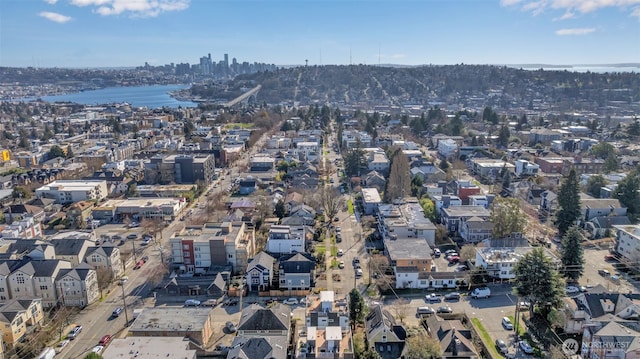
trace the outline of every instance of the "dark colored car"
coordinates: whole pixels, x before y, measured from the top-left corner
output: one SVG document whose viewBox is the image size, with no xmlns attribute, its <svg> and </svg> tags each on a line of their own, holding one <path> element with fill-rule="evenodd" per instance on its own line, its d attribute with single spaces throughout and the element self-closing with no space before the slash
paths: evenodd
<svg viewBox="0 0 640 359">
<path fill-rule="evenodd" d="M 437 312 L 438 313 L 453 313 L 453 311 L 451 307 L 445 306 L 440 306 L 442 307 L 438 307 Z"/>
<path fill-rule="evenodd" d="M 445 300 L 449 300 L 453 301 L 455 300 L 459 300 L 461 297 L 460 293 L 454 292 L 453 292 L 445 295 L 444 298 Z"/>
</svg>

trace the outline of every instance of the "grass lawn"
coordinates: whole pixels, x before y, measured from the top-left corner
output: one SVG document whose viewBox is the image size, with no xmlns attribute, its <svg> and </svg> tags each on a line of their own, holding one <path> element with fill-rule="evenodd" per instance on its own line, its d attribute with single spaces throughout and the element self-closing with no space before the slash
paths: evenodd
<svg viewBox="0 0 640 359">
<path fill-rule="evenodd" d="M 330 248 L 331 255 L 334 257 L 336 257 L 337 256 L 338 248 L 336 245 L 332 245 Z"/>
<path fill-rule="evenodd" d="M 518 329 L 517 327 L 518 332 L 518 336 L 521 337 L 526 333 L 526 326 L 524 323 L 524 321 L 520 320 L 520 321 L 518 324 Z M 512 316 L 508 316 L 509 320 L 514 324 L 514 327 L 516 324 L 515 317 L 511 315 Z"/>
<path fill-rule="evenodd" d="M 485 346 L 488 350 L 490 354 L 493 358 L 499 358 L 502 356 L 498 352 L 489 334 L 481 322 L 478 318 L 471 318 L 471 321 L 475 327 L 483 342 Z"/>
<path fill-rule="evenodd" d="M 347 208 L 350 215 L 354 214 L 354 210 L 353 203 L 351 199 L 350 198 L 347 202 Z"/>
<path fill-rule="evenodd" d="M 225 124 L 224 127 L 226 129 L 240 128 L 244 129 L 253 128 L 255 124 L 251 123 L 227 123 L 229 124 Z"/>
<path fill-rule="evenodd" d="M 332 269 L 338 268 L 339 262 L 338 260 L 334 259 L 332 259 L 331 262 L 331 268 L 334 268 Z"/>
<path fill-rule="evenodd" d="M 316 245 L 315 249 L 318 254 L 324 254 L 326 252 L 326 248 L 325 245 Z"/>
</svg>

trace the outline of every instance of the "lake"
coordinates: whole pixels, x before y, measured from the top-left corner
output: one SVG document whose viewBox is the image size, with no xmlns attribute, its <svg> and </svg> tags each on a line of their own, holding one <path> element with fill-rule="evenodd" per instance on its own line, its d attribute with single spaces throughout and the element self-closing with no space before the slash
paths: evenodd
<svg viewBox="0 0 640 359">
<path fill-rule="evenodd" d="M 181 90 L 189 87 L 189 85 L 154 85 L 152 86 L 116 87 L 112 87 L 96 90 L 89 90 L 81 92 L 62 95 L 48 96 L 41 97 L 42 101 L 53 102 L 71 102 L 86 105 L 97 105 L 111 103 L 128 103 L 135 107 L 143 107 L 154 108 L 169 107 L 173 108 L 182 107 L 196 107 L 197 103 L 186 101 L 180 101 L 170 96 L 170 92 Z"/>
</svg>

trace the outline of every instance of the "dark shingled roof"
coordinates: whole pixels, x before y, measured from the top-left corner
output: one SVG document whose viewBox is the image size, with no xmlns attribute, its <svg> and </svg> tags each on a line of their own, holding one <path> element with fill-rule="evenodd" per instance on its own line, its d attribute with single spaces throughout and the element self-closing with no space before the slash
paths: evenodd
<svg viewBox="0 0 640 359">
<path fill-rule="evenodd" d="M 290 324 L 291 308 L 283 304 L 279 304 L 270 308 L 264 308 L 258 305 L 254 304 L 243 310 L 242 317 L 238 326 L 238 331 L 247 330 L 245 331 L 265 330 L 276 331 L 289 330 Z"/>
<path fill-rule="evenodd" d="M 81 250 L 86 242 L 93 244 L 90 240 L 85 239 L 71 238 L 63 238 L 59 239 L 54 239 L 50 241 L 55 248 L 56 255 L 68 256 L 71 255 L 79 255 Z"/>
<path fill-rule="evenodd" d="M 86 263 L 80 263 L 78 266 L 72 269 L 61 269 L 56 279 L 56 280 L 60 280 L 64 277 L 69 274 L 69 275 L 82 281 L 84 281 L 88 275 L 93 269 Z"/>
</svg>

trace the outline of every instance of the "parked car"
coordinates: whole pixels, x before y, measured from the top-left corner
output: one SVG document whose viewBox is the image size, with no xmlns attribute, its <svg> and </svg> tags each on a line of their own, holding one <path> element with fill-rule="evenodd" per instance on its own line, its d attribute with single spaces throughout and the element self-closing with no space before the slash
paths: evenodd
<svg viewBox="0 0 640 359">
<path fill-rule="evenodd" d="M 337 233 L 336 236 L 336 241 L 337 243 L 341 243 L 342 241 L 342 237 L 340 233 Z"/>
<path fill-rule="evenodd" d="M 444 298 L 446 300 L 451 300 L 451 301 L 455 300 L 459 300 L 461 297 L 460 293 L 456 292 L 452 292 L 445 295 Z"/>
<path fill-rule="evenodd" d="M 145 255 L 146 256 L 144 256 L 140 259 L 146 263 L 149 259 L 149 257 Z"/>
<path fill-rule="evenodd" d="M 440 249 L 436 248 L 433 251 L 434 258 L 435 257 L 437 258 L 441 256 L 441 252 Z"/>
<path fill-rule="evenodd" d="M 338 268 L 343 269 L 345 268 L 345 263 L 344 261 L 340 261 L 338 265 Z"/>
<path fill-rule="evenodd" d="M 527 354 L 533 354 L 533 349 L 531 345 L 525 340 L 521 340 L 523 341 L 520 341 L 519 345 L 523 352 Z"/>
<path fill-rule="evenodd" d="M 132 233 L 126 236 L 128 237 L 125 238 L 132 240 L 138 239 L 136 238 L 138 237 L 137 234 L 133 233 Z"/>
<path fill-rule="evenodd" d="M 620 276 L 618 275 L 612 275 L 611 278 L 612 281 L 616 283 L 618 283 L 620 280 Z"/>
<path fill-rule="evenodd" d="M 598 274 L 604 277 L 609 277 L 611 275 L 609 271 L 605 269 L 599 269 L 598 272 Z"/>
<path fill-rule="evenodd" d="M 118 282 L 118 285 L 124 285 L 128 280 L 128 276 L 122 276 Z"/>
<path fill-rule="evenodd" d="M 100 354 L 104 349 L 104 346 L 100 345 L 96 345 L 98 346 L 93 347 L 91 351 L 91 352 Z"/>
<path fill-rule="evenodd" d="M 566 293 L 569 294 L 575 294 L 580 292 L 579 288 L 575 286 L 567 286 L 565 289 Z"/>
<path fill-rule="evenodd" d="M 218 302 L 216 299 L 209 299 L 204 302 L 200 304 L 203 306 L 213 307 L 215 306 L 219 303 Z"/>
<path fill-rule="evenodd" d="M 526 311 L 530 309 L 531 303 L 527 301 L 523 301 L 519 302 L 519 310 L 524 311 Z"/>
<path fill-rule="evenodd" d="M 441 302 L 442 300 L 442 296 L 438 294 L 434 293 L 430 293 L 432 294 L 427 294 L 425 297 L 425 301 L 431 303 L 437 302 Z"/>
<path fill-rule="evenodd" d="M 451 307 L 447 306 L 442 306 L 437 308 L 437 313 L 453 313 L 453 311 Z"/>
<path fill-rule="evenodd" d="M 105 346 L 111 341 L 112 337 L 111 335 L 105 335 L 100 339 L 99 344 L 100 345 Z"/>
<path fill-rule="evenodd" d="M 72 329 L 68 335 L 68 339 L 72 340 L 76 338 L 81 332 L 82 330 L 82 326 L 80 325 L 78 325 Z"/>
<path fill-rule="evenodd" d="M 294 305 L 298 304 L 299 303 L 297 299 L 295 298 L 289 298 L 285 300 L 284 299 L 283 304 Z"/>
<path fill-rule="evenodd" d="M 62 341 L 58 343 L 58 344 L 55 348 L 55 352 L 58 353 L 62 352 L 63 349 L 69 344 L 70 340 L 66 339 Z"/>
<path fill-rule="evenodd" d="M 484 298 L 489 298 L 491 294 L 491 292 L 490 288 L 486 287 L 481 287 L 479 288 L 475 288 L 471 294 L 471 297 L 475 299 Z"/>
<path fill-rule="evenodd" d="M 225 325 L 226 329 L 231 333 L 233 333 L 237 330 L 235 326 L 232 322 L 228 321 Z"/>
<path fill-rule="evenodd" d="M 344 255 L 344 251 L 341 249 L 340 248 L 337 252 L 338 257 L 339 256 L 343 256 Z"/>
<path fill-rule="evenodd" d="M 362 277 L 363 276 L 363 272 L 361 268 L 357 267 L 359 268 L 356 268 L 355 273 L 355 277 L 358 278 Z"/>
<path fill-rule="evenodd" d="M 513 324 L 509 318 L 507 317 L 503 317 L 502 320 L 502 325 L 505 329 L 509 330 L 513 330 L 514 328 Z"/>
<path fill-rule="evenodd" d="M 504 341 L 505 340 L 497 339 L 495 342 L 496 347 L 501 354 L 507 354 L 508 352 L 508 347 Z"/>
<path fill-rule="evenodd" d="M 113 310 L 112 315 L 113 317 L 117 317 L 122 313 L 123 309 L 122 307 L 118 307 Z"/>
<path fill-rule="evenodd" d="M 143 266 L 145 262 L 142 259 L 138 261 L 134 267 L 134 269 L 139 269 Z"/>
<path fill-rule="evenodd" d="M 121 239 L 118 243 L 118 246 L 121 246 L 125 244 L 125 241 Z"/>
<path fill-rule="evenodd" d="M 202 303 L 198 300 L 192 299 L 187 299 L 184 303 L 184 305 L 188 307 L 194 306 L 198 306 Z"/>
<path fill-rule="evenodd" d="M 417 310 L 417 314 L 419 315 L 423 315 L 434 314 L 435 312 L 436 311 L 432 308 L 427 306 L 422 306 L 424 307 L 418 307 Z"/>
<path fill-rule="evenodd" d="M 456 255 L 457 256 L 452 256 L 448 257 L 448 260 L 450 264 L 454 264 L 459 262 L 460 261 L 460 257 Z"/>
</svg>

